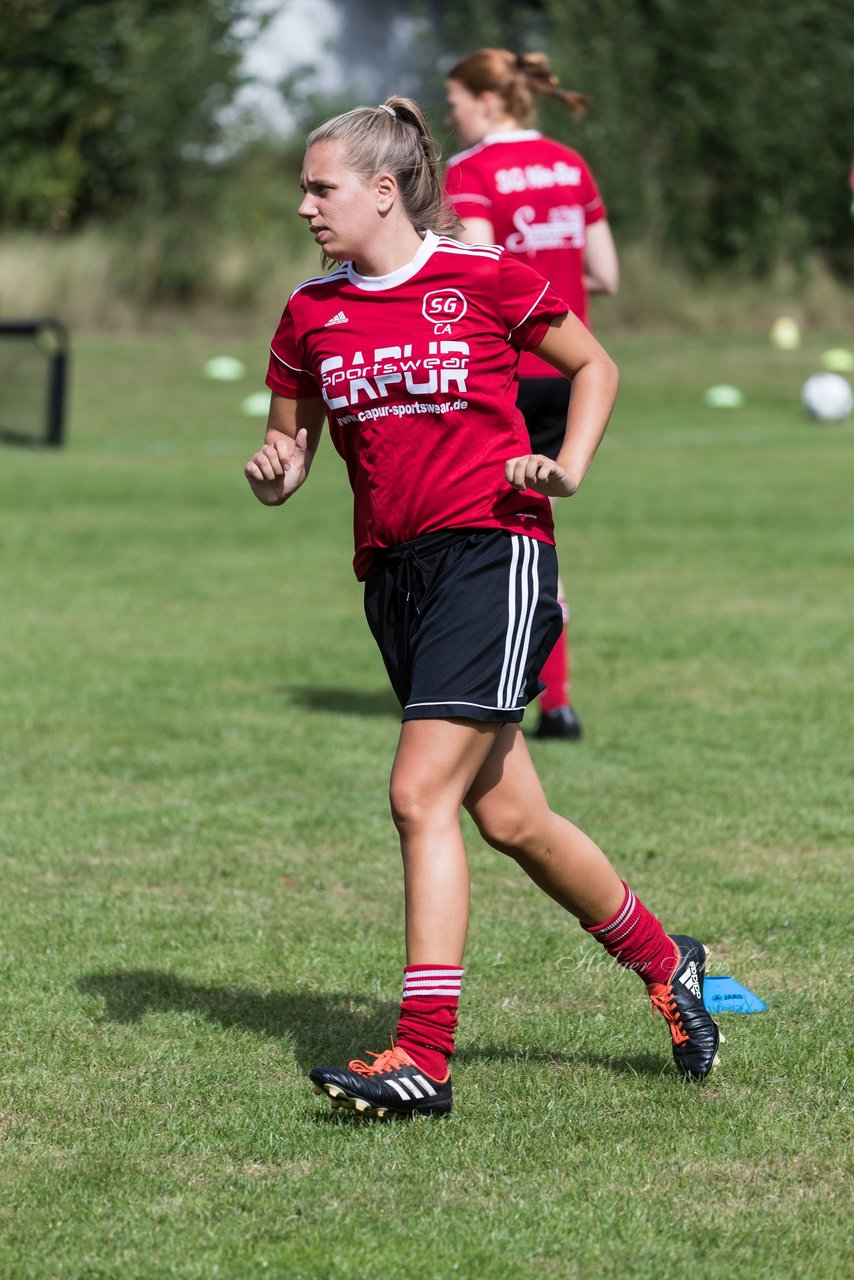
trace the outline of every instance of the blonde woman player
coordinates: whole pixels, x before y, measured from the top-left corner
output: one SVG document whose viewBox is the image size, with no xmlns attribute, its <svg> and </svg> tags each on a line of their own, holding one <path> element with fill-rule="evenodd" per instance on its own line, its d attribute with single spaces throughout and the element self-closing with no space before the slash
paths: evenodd
<svg viewBox="0 0 854 1280">
<path fill-rule="evenodd" d="M 543 275 L 579 319 L 587 324 L 587 299 L 590 292 L 615 293 L 619 282 L 618 260 L 604 205 L 590 168 L 578 153 L 532 128 L 538 93 L 559 98 L 575 116 L 583 114 L 589 99 L 562 88 L 543 53 L 514 54 L 504 49 L 483 48 L 463 58 L 447 74 L 448 117 L 464 150 L 449 161 L 446 178 L 447 195 L 462 224 L 457 237 L 467 244 L 496 243 Z M 520 356 L 518 406 L 524 415 L 534 451 L 555 458 L 562 446 L 570 386 L 555 367 L 532 351 Z M 569 614 L 562 588 L 558 586 L 565 620 L 563 634 L 546 660 L 541 676 L 544 683 L 537 737 L 574 739 L 581 737 L 581 724 L 570 700 Z"/>
<path fill-rule="evenodd" d="M 636 970 L 669 1027 L 676 1066 L 686 1077 L 704 1079 L 715 1062 L 720 1033 L 702 1004 L 706 949 L 693 937 L 669 934 L 622 881 L 594 842 L 549 807 L 519 728 L 525 705 L 539 692 L 538 672 L 561 627 L 550 498 L 567 499 L 578 490 L 602 436 L 617 392 L 617 369 L 595 339 L 540 276 L 499 247 L 472 248 L 442 235 L 446 219 L 437 153 L 422 113 L 411 100 L 397 97 L 335 118 L 310 134 L 303 170 L 300 215 L 335 271 L 299 285 L 290 298 L 272 343 L 268 380 L 273 393 L 265 442 L 244 467 L 255 497 L 271 507 L 286 503 L 308 479 L 325 419 L 354 491 L 355 571 L 364 582 L 366 614 L 402 709 L 402 726 L 391 774 L 390 799 L 404 864 L 406 962 L 396 1040 L 371 1061 L 313 1068 L 309 1078 L 334 1102 L 371 1115 L 449 1112 L 451 1105 L 451 1069 L 469 911 L 469 875 L 459 816 L 464 806 L 491 847 L 508 856 L 624 965 Z M 557 461 L 532 452 L 515 402 L 519 352 L 536 351 L 574 384 L 571 406 Z"/>
</svg>

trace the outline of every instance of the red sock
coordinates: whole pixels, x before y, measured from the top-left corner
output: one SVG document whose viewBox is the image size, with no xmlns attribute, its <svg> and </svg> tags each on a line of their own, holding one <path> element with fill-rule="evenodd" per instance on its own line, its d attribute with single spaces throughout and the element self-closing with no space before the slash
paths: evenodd
<svg viewBox="0 0 854 1280">
<path fill-rule="evenodd" d="M 569 704 L 569 660 L 568 611 L 565 601 L 559 600 L 564 616 L 564 627 L 562 633 L 541 670 L 540 678 L 546 685 L 540 696 L 540 708 L 542 713 L 546 714 Z"/>
<path fill-rule="evenodd" d="M 448 1060 L 454 1051 L 454 1034 L 457 1024 L 457 1012 L 463 969 L 458 967 L 436 964 L 407 965 L 404 969 L 403 995 L 396 1033 L 397 1042 L 426 1074 L 436 1080 L 444 1080 L 448 1070 Z"/>
<path fill-rule="evenodd" d="M 621 909 L 602 924 L 582 926 L 591 933 L 622 966 L 637 971 L 646 984 L 666 983 L 672 974 L 678 955 L 676 946 L 666 933 L 661 923 L 636 897 L 624 882 L 625 896 Z"/>
</svg>

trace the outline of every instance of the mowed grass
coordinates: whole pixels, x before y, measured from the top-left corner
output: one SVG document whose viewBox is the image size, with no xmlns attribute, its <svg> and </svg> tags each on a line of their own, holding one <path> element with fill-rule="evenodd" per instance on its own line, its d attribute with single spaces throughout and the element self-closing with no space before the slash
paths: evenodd
<svg viewBox="0 0 854 1280">
<path fill-rule="evenodd" d="M 590 832 L 669 928 L 699 933 L 714 950 L 713 971 L 734 974 L 769 1002 L 766 1015 L 724 1018 L 723 1068 L 702 1088 L 674 1076 L 665 1024 L 649 1016 L 642 987 L 467 827 L 475 887 L 451 1119 L 369 1126 L 329 1110 L 304 1079 L 310 1065 L 382 1049 L 393 1025 L 403 959 L 400 863 L 385 794 L 398 720 L 350 568 L 350 504 L 343 468 L 326 441 L 307 489 L 283 511 L 266 511 L 252 500 L 241 471 L 263 428 L 238 406 L 263 381 L 265 336 L 226 343 L 179 331 L 166 337 L 81 336 L 75 340 L 71 440 L 63 453 L 0 452 L 3 978 L 0 1108 L 0 1275 L 14 1277 L 287 1277 L 292 1280 L 596 1277 L 842 1277 L 850 1274 L 850 961 L 852 492 L 854 425 L 819 428 L 802 418 L 797 389 L 840 334 L 813 335 L 800 353 L 773 352 L 763 340 L 623 337 L 610 344 L 624 371 L 619 410 L 582 492 L 559 512 L 559 551 L 573 611 L 574 700 L 587 729 L 581 744 L 531 744 L 552 803 Z M 201 365 L 222 348 L 247 360 L 253 373 L 240 385 L 206 382 Z M 748 399 L 742 411 L 706 410 L 701 391 L 719 380 L 740 384 Z"/>
</svg>

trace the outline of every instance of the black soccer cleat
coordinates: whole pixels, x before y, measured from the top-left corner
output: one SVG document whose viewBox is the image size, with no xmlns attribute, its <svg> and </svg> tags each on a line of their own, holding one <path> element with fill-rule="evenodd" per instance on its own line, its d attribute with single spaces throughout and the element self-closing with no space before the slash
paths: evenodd
<svg viewBox="0 0 854 1280">
<path fill-rule="evenodd" d="M 692 1080 L 704 1080 L 718 1063 L 718 1048 L 723 1039 L 718 1027 L 704 1007 L 703 988 L 708 954 L 702 943 L 688 935 L 669 935 L 678 949 L 678 958 L 668 983 L 650 984 L 648 990 L 653 1007 L 664 1016 L 670 1028 L 674 1061 L 683 1075 Z"/>
<path fill-rule="evenodd" d="M 577 740 L 581 738 L 583 733 L 581 723 L 573 708 L 568 705 L 559 707 L 551 711 L 542 713 L 535 734 L 538 739 L 554 739 Z"/>
<path fill-rule="evenodd" d="M 351 1061 L 346 1069 L 333 1066 L 321 1066 L 311 1069 L 309 1076 L 317 1093 L 329 1096 L 333 1108 L 345 1108 L 353 1110 L 360 1116 L 383 1119 L 389 1116 L 447 1115 L 453 1106 L 450 1071 L 443 1081 L 436 1081 L 420 1069 L 400 1046 L 395 1045 L 380 1055 L 370 1054 L 375 1060 L 371 1065 L 358 1060 Z"/>
</svg>

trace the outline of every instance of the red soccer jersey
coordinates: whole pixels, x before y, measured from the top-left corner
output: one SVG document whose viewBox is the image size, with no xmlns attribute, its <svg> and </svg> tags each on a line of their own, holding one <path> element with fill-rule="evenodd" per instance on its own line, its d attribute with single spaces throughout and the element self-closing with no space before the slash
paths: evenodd
<svg viewBox="0 0 854 1280">
<path fill-rule="evenodd" d="M 292 293 L 272 343 L 267 386 L 287 398 L 323 397 L 334 445 L 345 460 L 354 494 L 355 572 L 363 579 L 376 548 L 391 547 L 437 530 L 452 527 L 502 528 L 553 543 L 553 527 L 549 499 L 532 491 L 518 491 L 505 480 L 505 460 L 531 451 L 526 426 L 515 405 L 517 353 L 540 344 L 551 320 L 567 313 L 567 305 L 538 274 L 496 246 L 466 246 L 430 233 L 408 265 L 383 277 L 362 277 L 349 262 L 328 276 L 307 281 Z"/>
<path fill-rule="evenodd" d="M 531 129 L 491 134 L 479 144 L 449 159 L 445 193 L 460 218 L 482 218 L 491 222 L 496 243 L 537 270 L 569 304 L 572 311 L 587 325 L 587 297 L 583 282 L 583 260 L 587 227 L 608 215 L 591 172 L 579 154 Z M 528 352 L 520 359 L 519 374 L 523 377 L 555 376 L 556 370 Z"/>
</svg>

